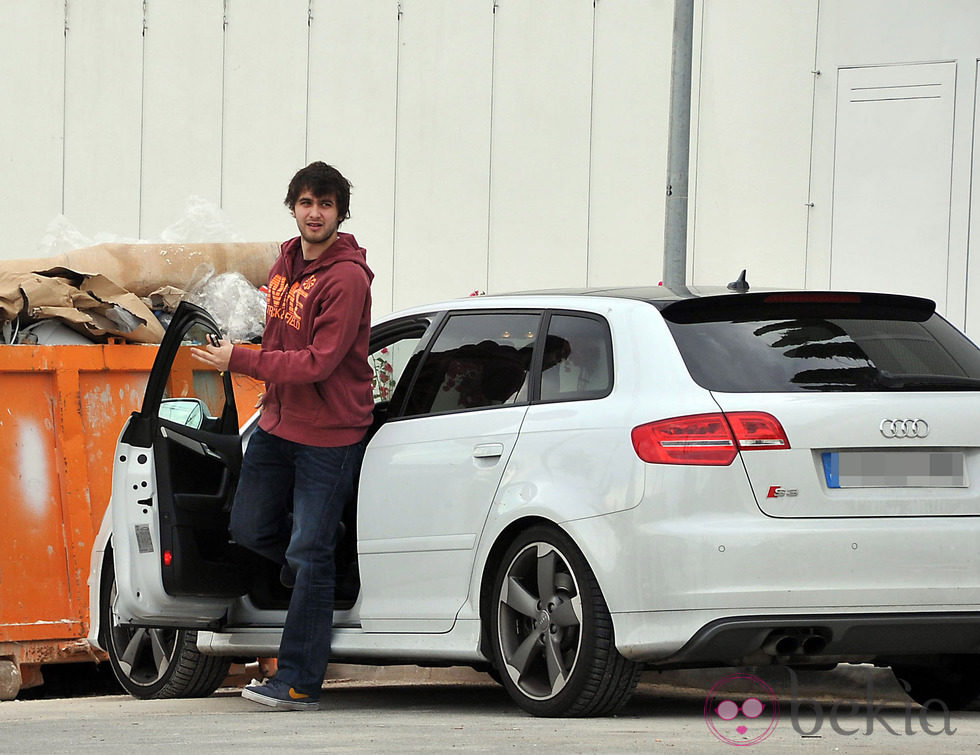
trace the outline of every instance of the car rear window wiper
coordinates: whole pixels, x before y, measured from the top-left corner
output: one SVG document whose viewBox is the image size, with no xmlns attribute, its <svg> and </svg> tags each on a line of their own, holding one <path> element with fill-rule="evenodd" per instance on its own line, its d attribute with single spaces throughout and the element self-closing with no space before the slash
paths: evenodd
<svg viewBox="0 0 980 755">
<path fill-rule="evenodd" d="M 980 390 L 980 378 L 964 376 L 922 374 L 894 374 L 880 369 L 877 378 L 878 384 L 882 387 L 892 389 L 925 390 Z"/>
</svg>

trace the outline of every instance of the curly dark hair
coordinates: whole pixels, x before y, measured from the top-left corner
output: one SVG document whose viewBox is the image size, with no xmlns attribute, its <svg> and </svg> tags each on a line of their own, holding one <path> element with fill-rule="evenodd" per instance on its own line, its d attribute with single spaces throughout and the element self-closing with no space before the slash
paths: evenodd
<svg viewBox="0 0 980 755">
<path fill-rule="evenodd" d="M 284 203 L 292 212 L 298 198 L 303 192 L 308 190 L 316 197 L 333 196 L 337 205 L 339 219 L 343 221 L 350 217 L 349 208 L 351 184 L 336 168 L 321 161 L 316 161 L 298 171 L 290 181 Z"/>
</svg>

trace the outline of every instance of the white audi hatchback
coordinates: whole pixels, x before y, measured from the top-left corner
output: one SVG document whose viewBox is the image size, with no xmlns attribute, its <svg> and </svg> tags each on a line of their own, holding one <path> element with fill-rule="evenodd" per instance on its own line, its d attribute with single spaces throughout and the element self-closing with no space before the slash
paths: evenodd
<svg viewBox="0 0 980 755">
<path fill-rule="evenodd" d="M 490 672 L 525 711 L 547 716 L 608 715 L 626 703 L 643 668 L 782 665 L 828 669 L 841 662 L 892 666 L 916 700 L 962 707 L 980 694 L 980 350 L 921 298 L 870 293 L 701 291 L 636 288 L 479 297 L 422 307 L 384 317 L 371 331 L 377 404 L 356 498 L 339 543 L 333 660 L 361 663 L 467 664 Z M 227 520 L 247 431 L 240 437 L 230 377 L 194 367 L 186 352 L 218 329 L 206 312 L 185 303 L 175 315 L 152 372 L 142 407 L 124 427 L 116 454 L 111 505 L 93 556 L 91 641 L 107 651 L 121 683 L 136 697 L 207 696 L 220 684 L 232 659 L 276 655 L 289 593 L 278 581 L 278 569 L 228 541 Z"/>
</svg>

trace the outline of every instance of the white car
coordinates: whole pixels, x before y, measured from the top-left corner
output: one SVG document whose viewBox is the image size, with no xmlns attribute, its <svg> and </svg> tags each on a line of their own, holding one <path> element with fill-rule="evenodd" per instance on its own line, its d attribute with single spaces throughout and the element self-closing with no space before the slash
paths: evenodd
<svg viewBox="0 0 980 755">
<path fill-rule="evenodd" d="M 868 293 L 673 291 L 660 287 L 477 297 L 392 313 L 373 326 L 371 348 L 377 380 L 376 422 L 339 550 L 333 661 L 472 666 L 494 674 L 522 709 L 544 716 L 609 715 L 627 702 L 642 669 L 784 664 L 825 670 L 843 662 L 891 665 L 920 703 L 935 697 L 958 709 L 980 692 L 980 350 L 922 298 Z M 116 454 L 111 505 L 93 556 L 91 641 L 105 649 L 122 684 L 136 697 L 201 696 L 218 687 L 232 659 L 276 655 L 289 592 L 278 583 L 279 568 L 229 542 L 226 528 L 243 446 L 229 377 L 193 366 L 185 351 L 218 329 L 205 311 L 183 304 L 159 351 L 142 406 L 123 430 Z"/>
</svg>

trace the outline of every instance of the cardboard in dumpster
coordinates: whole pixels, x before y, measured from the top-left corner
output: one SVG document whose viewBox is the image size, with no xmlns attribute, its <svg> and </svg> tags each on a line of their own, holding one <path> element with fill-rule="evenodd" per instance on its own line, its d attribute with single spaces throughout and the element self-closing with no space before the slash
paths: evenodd
<svg viewBox="0 0 980 755">
<path fill-rule="evenodd" d="M 0 319 L 12 320 L 16 318 L 31 320 L 57 319 L 94 340 L 103 341 L 110 336 L 118 336 L 135 343 L 160 343 L 164 334 L 164 328 L 138 297 L 115 284 L 103 275 L 79 272 L 65 267 L 56 267 L 45 271 L 30 273 L 0 272 Z"/>
<path fill-rule="evenodd" d="M 142 299 L 150 309 L 173 314 L 180 303 L 186 296 L 186 292 L 174 286 L 167 285 L 152 292 L 147 296 Z"/>
<path fill-rule="evenodd" d="M 163 286 L 173 286 L 189 292 L 212 274 L 239 272 L 256 287 L 266 284 L 269 269 L 279 253 L 279 244 L 275 242 L 195 243 L 148 243 L 104 243 L 41 259 L 0 260 L 0 273 L 45 270 L 60 267 L 76 270 L 96 271 L 124 289 L 139 296 L 147 296 Z"/>
</svg>

